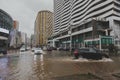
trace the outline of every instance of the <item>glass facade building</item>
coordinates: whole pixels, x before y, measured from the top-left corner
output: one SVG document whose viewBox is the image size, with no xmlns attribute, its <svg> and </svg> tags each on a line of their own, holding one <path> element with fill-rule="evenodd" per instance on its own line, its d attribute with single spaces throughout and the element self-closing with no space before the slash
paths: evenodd
<svg viewBox="0 0 120 80">
<path fill-rule="evenodd" d="M 7 44 L 10 30 L 13 28 L 13 20 L 10 15 L 1 9 L 0 10 L 0 47 L 3 47 Z"/>
<path fill-rule="evenodd" d="M 9 14 L 4 11 L 0 9 L 0 28 L 6 29 L 7 30 L 11 30 L 13 27 L 13 20 Z"/>
</svg>

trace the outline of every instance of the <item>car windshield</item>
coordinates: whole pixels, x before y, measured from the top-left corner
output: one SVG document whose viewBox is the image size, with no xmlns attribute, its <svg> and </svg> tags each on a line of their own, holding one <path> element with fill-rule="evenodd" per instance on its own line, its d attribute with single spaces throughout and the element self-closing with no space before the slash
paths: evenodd
<svg viewBox="0 0 120 80">
<path fill-rule="evenodd" d="M 80 51 L 89 51 L 89 49 L 87 48 L 84 48 L 80 49 Z"/>
<path fill-rule="evenodd" d="M 41 48 L 34 48 L 37 50 L 41 50 Z"/>
<path fill-rule="evenodd" d="M 92 48 L 90 48 L 89 51 L 92 52 L 96 53 L 96 49 Z"/>
<path fill-rule="evenodd" d="M 26 47 L 22 47 L 20 48 L 24 48 Z"/>
</svg>

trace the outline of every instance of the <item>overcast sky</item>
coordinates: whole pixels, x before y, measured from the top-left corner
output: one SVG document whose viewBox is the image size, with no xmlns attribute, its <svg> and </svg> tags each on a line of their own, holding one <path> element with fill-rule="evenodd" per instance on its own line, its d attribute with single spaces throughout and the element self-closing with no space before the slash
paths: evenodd
<svg viewBox="0 0 120 80">
<path fill-rule="evenodd" d="M 53 12 L 53 0 L 0 0 L 0 8 L 5 11 L 9 14 L 10 14 L 10 15 L 13 19 L 14 20 L 15 20 L 19 21 L 19 30 L 23 32 L 26 32 L 28 35 L 29 36 L 32 34 L 30 33 L 34 33 L 34 24 L 37 14 L 40 10 L 49 10 Z"/>
</svg>

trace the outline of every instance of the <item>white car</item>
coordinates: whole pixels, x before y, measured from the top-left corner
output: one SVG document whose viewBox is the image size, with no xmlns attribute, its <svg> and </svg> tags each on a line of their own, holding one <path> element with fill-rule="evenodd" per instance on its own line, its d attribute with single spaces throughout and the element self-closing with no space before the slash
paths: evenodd
<svg viewBox="0 0 120 80">
<path fill-rule="evenodd" d="M 35 47 L 34 46 L 31 50 L 33 53 L 35 51 Z"/>
<path fill-rule="evenodd" d="M 43 47 L 43 50 L 46 51 L 47 49 L 47 47 Z"/>
<path fill-rule="evenodd" d="M 34 54 L 37 55 L 44 54 L 42 49 L 40 48 L 35 48 L 34 50 Z"/>
<path fill-rule="evenodd" d="M 26 51 L 25 47 L 21 47 L 20 50 L 20 52 L 22 52 Z"/>
<path fill-rule="evenodd" d="M 30 47 L 27 47 L 27 50 L 30 50 Z"/>
</svg>

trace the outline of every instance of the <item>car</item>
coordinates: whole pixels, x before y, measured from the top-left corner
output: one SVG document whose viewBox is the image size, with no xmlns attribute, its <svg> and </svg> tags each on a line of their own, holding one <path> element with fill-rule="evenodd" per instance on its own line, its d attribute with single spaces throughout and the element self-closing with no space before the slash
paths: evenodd
<svg viewBox="0 0 120 80">
<path fill-rule="evenodd" d="M 52 51 L 52 47 L 48 47 L 47 50 L 48 51 Z"/>
<path fill-rule="evenodd" d="M 63 51 L 65 49 L 62 47 L 60 47 L 56 50 Z"/>
<path fill-rule="evenodd" d="M 43 54 L 43 50 L 40 48 L 35 48 L 34 50 L 34 54 L 37 55 Z"/>
<path fill-rule="evenodd" d="M 66 51 L 70 51 L 70 48 L 64 47 L 63 50 Z"/>
<path fill-rule="evenodd" d="M 43 50 L 46 51 L 47 49 L 46 45 L 45 47 L 44 45 Z"/>
<path fill-rule="evenodd" d="M 52 47 L 52 50 L 57 50 L 57 48 L 56 47 Z"/>
<path fill-rule="evenodd" d="M 1 54 L 6 55 L 7 54 L 7 50 L 3 48 L 0 48 L 0 54 L 3 53 Z"/>
<path fill-rule="evenodd" d="M 102 57 L 109 58 L 109 56 L 101 51 L 95 48 L 79 48 L 81 49 L 76 49 L 74 52 L 74 56 L 76 57 L 80 56 L 79 57 L 90 59 L 98 60 L 104 58 Z M 75 55 L 78 54 L 77 56 Z"/>
<path fill-rule="evenodd" d="M 31 51 L 34 52 L 35 48 L 36 47 L 32 47 Z"/>
<path fill-rule="evenodd" d="M 30 50 L 30 47 L 25 48 L 28 50 Z"/>
<path fill-rule="evenodd" d="M 26 51 L 25 47 L 21 47 L 20 50 L 20 52 L 22 52 Z"/>
</svg>

